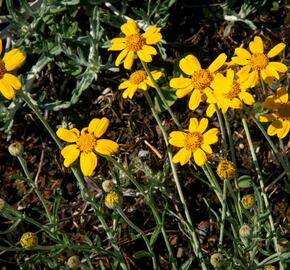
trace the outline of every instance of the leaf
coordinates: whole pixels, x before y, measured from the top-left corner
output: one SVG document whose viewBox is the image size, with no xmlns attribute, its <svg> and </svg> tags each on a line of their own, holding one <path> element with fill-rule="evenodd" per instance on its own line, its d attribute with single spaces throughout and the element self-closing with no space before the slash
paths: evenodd
<svg viewBox="0 0 290 270">
<path fill-rule="evenodd" d="M 193 261 L 193 260 L 194 259 L 190 258 L 182 264 L 180 268 L 180 270 L 188 270 L 191 265 Z"/>
<path fill-rule="evenodd" d="M 154 230 L 150 239 L 150 246 L 153 246 L 158 238 L 159 235 L 161 231 L 161 227 L 163 226 L 159 225 L 154 229 Z"/>
<path fill-rule="evenodd" d="M 141 250 L 143 251 L 139 251 L 133 254 L 133 258 L 138 259 L 140 259 L 146 257 L 151 257 L 151 254 L 147 251 Z"/>
<path fill-rule="evenodd" d="M 164 96 L 166 102 L 168 106 L 169 107 L 170 107 L 174 104 L 177 99 L 177 97 L 174 90 L 173 90 L 166 88 L 161 89 L 161 90 Z M 154 99 L 154 106 L 157 111 L 157 112 L 161 112 L 166 111 L 166 107 L 163 102 L 159 96 L 160 95 L 156 95 Z"/>
<path fill-rule="evenodd" d="M 17 228 L 18 225 L 21 221 L 21 219 L 18 219 L 17 221 L 13 223 L 10 227 L 3 231 L 0 231 L 0 234 L 5 234 L 10 233 Z"/>
<path fill-rule="evenodd" d="M 252 186 L 252 181 L 251 177 L 247 175 L 244 175 L 238 178 L 238 186 L 241 188 L 248 188 Z"/>
</svg>

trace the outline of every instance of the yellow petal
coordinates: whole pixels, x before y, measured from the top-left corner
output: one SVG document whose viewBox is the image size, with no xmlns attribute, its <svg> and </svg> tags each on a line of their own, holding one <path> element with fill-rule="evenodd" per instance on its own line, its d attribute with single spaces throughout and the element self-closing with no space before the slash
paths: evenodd
<svg viewBox="0 0 290 270">
<path fill-rule="evenodd" d="M 245 104 L 250 105 L 254 104 L 255 102 L 254 98 L 253 97 L 250 93 L 245 92 L 241 92 L 239 95 L 239 97 Z"/>
<path fill-rule="evenodd" d="M 80 164 L 81 170 L 85 177 L 86 176 L 91 176 L 93 172 L 97 165 L 97 159 L 96 155 L 92 152 L 88 153 L 82 152 L 80 155 Z"/>
<path fill-rule="evenodd" d="M 107 139 L 101 139 L 97 140 L 97 145 L 95 147 L 96 152 L 105 155 L 110 155 L 117 152 L 119 147 L 117 143 L 111 140 Z"/>
<path fill-rule="evenodd" d="M 250 59 L 251 57 L 251 55 L 246 49 L 242 48 L 237 48 L 235 49 L 235 53 L 239 58 Z"/>
<path fill-rule="evenodd" d="M 181 149 L 174 155 L 173 160 L 174 163 L 178 163 L 178 162 L 182 165 L 187 164 L 190 159 L 191 155 L 191 151 L 186 149 L 187 148 L 183 148 Z"/>
<path fill-rule="evenodd" d="M 248 78 L 249 82 L 251 82 L 251 88 L 255 87 L 258 83 L 259 81 L 259 75 L 257 70 L 253 70 L 255 71 L 251 72 Z"/>
<path fill-rule="evenodd" d="M 278 44 L 271 49 L 267 54 L 267 57 L 270 58 L 271 58 L 277 55 L 283 50 L 284 50 L 284 49 L 286 45 L 284 43 L 280 43 Z"/>
<path fill-rule="evenodd" d="M 233 98 L 231 102 L 231 107 L 235 109 L 239 109 L 243 107 L 242 102 L 237 98 Z"/>
<path fill-rule="evenodd" d="M 152 71 L 151 74 L 154 80 L 158 80 L 162 75 L 163 77 L 163 73 L 159 71 Z"/>
<path fill-rule="evenodd" d="M 201 66 L 197 58 L 193 55 L 189 55 L 182 59 L 181 58 L 179 65 L 182 71 L 186 74 L 191 76 L 196 71 L 201 70 Z"/>
<path fill-rule="evenodd" d="M 251 71 L 251 66 L 249 65 L 247 65 L 243 67 L 237 72 L 237 76 L 243 78 L 243 79 L 247 79 L 247 78 L 249 75 L 250 69 Z"/>
<path fill-rule="evenodd" d="M 12 89 L 19 90 L 21 87 L 21 83 L 19 79 L 15 76 L 11 74 L 7 73 L 5 73 L 3 77 L 3 81 L 4 79 L 6 83 L 11 85 L 14 88 Z"/>
<path fill-rule="evenodd" d="M 79 136 L 79 131 L 75 128 L 69 130 L 64 128 L 59 128 L 56 133 L 56 134 L 60 139 L 65 141 L 68 142 L 76 142 Z"/>
<path fill-rule="evenodd" d="M 129 80 L 127 80 L 123 82 L 119 85 L 118 89 L 123 89 L 128 88 L 131 84 Z"/>
<path fill-rule="evenodd" d="M 123 49 L 125 50 L 121 51 L 116 60 L 115 63 L 116 66 L 119 66 L 120 62 L 126 57 L 128 53 L 128 49 Z"/>
<path fill-rule="evenodd" d="M 279 72 L 284 73 L 288 71 L 288 67 L 284 64 L 279 62 L 271 62 L 267 65 L 273 68 L 274 69 Z"/>
<path fill-rule="evenodd" d="M 61 151 L 61 155 L 65 158 L 70 155 L 70 153 L 75 151 L 78 150 L 78 149 L 76 144 L 72 144 L 65 146 Z"/>
<path fill-rule="evenodd" d="M 264 48 L 262 39 L 258 36 L 255 36 L 254 41 L 250 42 L 249 47 L 251 52 L 254 53 L 264 53 Z"/>
<path fill-rule="evenodd" d="M 266 68 L 267 73 L 271 75 L 271 77 L 273 77 L 277 79 L 278 81 L 279 79 L 280 78 L 278 73 L 274 68 L 269 65 L 267 65 Z"/>
<path fill-rule="evenodd" d="M 2 43 L 2 39 L 0 37 L 0 55 L 2 53 L 3 47 Z"/>
<path fill-rule="evenodd" d="M 172 145 L 178 147 L 184 147 L 185 137 L 186 137 L 186 133 L 179 131 L 174 131 L 170 133 L 169 136 L 170 137 L 169 142 Z"/>
<path fill-rule="evenodd" d="M 66 153 L 65 154 L 64 159 L 64 165 L 65 167 L 69 167 L 78 157 L 80 153 L 80 151 L 81 150 L 77 149 L 76 145 L 70 145 L 72 146 L 68 149 L 64 148 L 62 154 Z M 67 147 L 69 147 L 68 145 Z M 67 150 L 64 150 L 65 149 Z"/>
<path fill-rule="evenodd" d="M 98 138 L 102 136 L 106 131 L 109 125 L 109 120 L 105 117 L 104 117 L 100 119 L 96 118 L 92 119 L 89 124 L 88 129 L 89 133 L 94 133 L 94 135 Z"/>
<path fill-rule="evenodd" d="M 137 51 L 137 54 L 140 59 L 145 62 L 150 62 L 152 61 L 152 57 L 151 56 L 147 51 L 142 49 L 142 50 Z"/>
<path fill-rule="evenodd" d="M 189 102 L 189 107 L 191 110 L 195 110 L 199 105 L 201 101 L 201 94 L 199 90 L 197 89 L 196 89 L 192 92 Z"/>
<path fill-rule="evenodd" d="M 138 89 L 136 85 L 132 85 L 129 87 L 123 92 L 122 97 L 126 99 L 127 98 L 133 99 L 132 98 L 137 90 Z"/>
<path fill-rule="evenodd" d="M 179 98 L 181 98 L 185 96 L 192 91 L 193 87 L 193 85 L 191 84 L 186 87 L 181 89 L 178 89 L 176 92 L 176 96 Z"/>
<path fill-rule="evenodd" d="M 203 144 L 201 145 L 202 151 L 203 149 L 206 153 L 211 154 L 212 154 L 213 151 L 212 150 L 211 146 L 207 144 Z"/>
<path fill-rule="evenodd" d="M 142 50 L 146 52 L 145 53 L 149 54 L 150 55 L 157 55 L 157 52 L 155 48 L 151 46 L 145 45 L 143 45 Z"/>
<path fill-rule="evenodd" d="M 288 120 L 284 120 L 282 123 L 282 128 L 281 128 L 277 130 L 277 134 L 278 138 L 283 139 L 281 138 L 287 137 L 285 136 L 289 133 L 290 127 L 290 121 Z"/>
<path fill-rule="evenodd" d="M 146 44 L 151 45 L 157 44 L 162 38 L 162 35 L 159 33 L 153 33 L 153 34 L 146 38 Z"/>
<path fill-rule="evenodd" d="M 199 123 L 198 130 L 198 132 L 202 133 L 207 129 L 208 125 L 208 119 L 206 118 L 202 118 Z"/>
<path fill-rule="evenodd" d="M 213 128 L 209 130 L 203 134 L 204 142 L 204 143 L 209 144 L 213 144 L 217 142 L 218 140 L 217 133 L 218 135 L 218 130 L 217 128 Z"/>
<path fill-rule="evenodd" d="M 145 38 L 147 38 L 156 33 L 159 33 L 160 32 L 160 28 L 159 28 L 154 25 L 152 26 L 151 26 L 141 35 Z"/>
<path fill-rule="evenodd" d="M 131 35 L 136 34 L 138 33 L 138 29 L 137 25 L 135 21 L 131 19 L 127 19 L 129 20 L 124 24 L 121 26 L 121 30 L 126 36 L 130 36 Z"/>
<path fill-rule="evenodd" d="M 173 78 L 172 80 L 171 78 L 169 85 L 170 83 L 170 87 L 178 89 L 180 89 L 188 87 L 192 83 L 191 79 L 187 78 Z"/>
<path fill-rule="evenodd" d="M 137 87 L 137 89 L 140 89 L 146 91 L 148 89 L 147 85 L 145 81 L 144 81 L 140 83 L 139 83 Z"/>
<path fill-rule="evenodd" d="M 117 44 L 112 44 L 112 46 L 107 50 L 112 51 L 117 51 L 122 50 L 126 48 L 126 44 L 124 43 L 115 43 Z"/>
<path fill-rule="evenodd" d="M 233 58 L 232 56 L 232 60 L 235 64 L 240 65 L 247 65 L 249 64 L 249 60 L 238 56 L 234 56 Z"/>
<path fill-rule="evenodd" d="M 24 62 L 26 57 L 25 56 L 19 49 L 14 49 L 6 53 L 3 59 L 4 63 L 5 63 L 5 67 L 7 71 L 11 71 L 20 67 Z"/>
<path fill-rule="evenodd" d="M 199 149 L 198 149 L 194 151 L 193 154 L 194 159 L 195 163 L 199 166 L 203 166 L 206 163 L 207 159 L 206 155 L 203 150 Z"/>
<path fill-rule="evenodd" d="M 274 116 L 271 114 L 264 114 L 259 116 L 259 121 L 262 122 L 267 122 L 272 121 L 276 119 L 275 116 Z"/>
<path fill-rule="evenodd" d="M 197 118 L 190 118 L 189 129 L 188 129 L 190 133 L 197 132 L 198 130 L 198 122 Z"/>
<path fill-rule="evenodd" d="M 215 108 L 214 104 L 210 104 L 207 109 L 206 112 L 206 116 L 210 118 L 212 117 L 215 112 Z"/>
<path fill-rule="evenodd" d="M 127 69 L 131 69 L 132 65 L 133 65 L 134 57 L 134 53 L 133 51 L 129 51 L 129 52 L 126 57 L 124 61 L 124 68 Z"/>
<path fill-rule="evenodd" d="M 273 136 L 277 134 L 277 130 L 282 128 L 283 127 L 282 123 L 278 120 L 275 120 L 275 121 L 271 123 L 268 127 L 267 131 L 268 135 Z"/>
<path fill-rule="evenodd" d="M 122 38 L 115 38 L 111 40 L 112 44 L 116 44 L 125 43 L 126 42 L 126 38 L 124 37 Z"/>
<path fill-rule="evenodd" d="M 227 78 L 232 82 L 234 79 L 235 75 L 233 70 L 231 69 L 227 69 L 226 75 L 226 79 Z"/>
<path fill-rule="evenodd" d="M 279 87 L 277 90 L 277 94 L 278 98 L 281 103 L 287 103 L 288 101 L 288 92 L 287 88 L 283 87 Z"/>
<path fill-rule="evenodd" d="M 13 98 L 14 98 L 15 94 L 15 93 L 12 87 L 8 82 L 7 84 L 7 81 L 2 78 L 1 80 L 0 78 L 0 91 L 5 98 L 9 100 Z"/>
<path fill-rule="evenodd" d="M 221 67 L 223 66 L 225 62 L 227 57 L 225 53 L 220 54 L 213 62 L 212 62 L 208 68 L 208 70 L 212 73 L 216 71 Z"/>
</svg>

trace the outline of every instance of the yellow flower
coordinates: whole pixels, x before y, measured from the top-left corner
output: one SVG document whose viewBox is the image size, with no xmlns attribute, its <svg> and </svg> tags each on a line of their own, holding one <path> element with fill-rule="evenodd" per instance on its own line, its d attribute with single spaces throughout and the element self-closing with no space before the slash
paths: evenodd
<svg viewBox="0 0 290 270">
<path fill-rule="evenodd" d="M 117 207 L 117 206 L 121 204 L 122 200 L 122 198 L 120 194 L 116 192 L 112 192 L 108 193 L 105 197 L 105 204 L 108 208 L 113 209 Z"/>
<path fill-rule="evenodd" d="M 264 267 L 263 270 L 276 270 L 276 267 L 271 265 L 268 265 Z"/>
<path fill-rule="evenodd" d="M 288 133 L 290 129 L 290 102 L 288 99 L 288 91 L 285 87 L 281 87 L 277 89 L 276 97 L 275 95 L 268 96 L 262 104 L 264 108 L 273 110 L 273 112 L 268 114 L 260 115 L 258 120 L 261 122 L 266 122 L 273 121 L 268 127 L 267 131 L 268 135 L 272 136 L 276 135 L 281 139 L 285 137 Z"/>
<path fill-rule="evenodd" d="M 18 68 L 24 63 L 25 59 L 25 55 L 18 49 L 12 49 L 12 50 L 8 52 L 4 55 L 3 59 L 0 59 L 0 91 L 5 98 L 9 100 L 15 97 L 15 90 L 19 90 L 21 87 L 21 83 L 19 79 L 14 75 L 9 73 L 8 72 L 12 71 Z M 0 55 L 2 52 L 2 41 L 0 38 Z"/>
<path fill-rule="evenodd" d="M 213 104 L 215 100 L 219 108 L 221 108 L 222 112 L 225 113 L 227 112 L 228 108 L 232 108 L 237 109 L 242 108 L 243 104 L 244 103 L 248 105 L 252 105 L 255 101 L 253 97 L 247 90 L 250 86 L 248 81 L 244 81 L 240 78 L 236 80 L 234 72 L 232 69 L 228 69 L 225 77 L 221 74 L 216 74 L 215 78 L 211 85 L 214 90 L 214 97 Z M 211 102 L 210 97 L 208 102 Z"/>
<path fill-rule="evenodd" d="M 133 96 L 138 89 L 144 90 L 144 91 L 148 90 L 148 87 L 154 87 L 154 86 L 147 75 L 147 73 L 143 70 L 137 70 L 130 75 L 129 79 L 123 82 L 119 85 L 118 89 L 125 89 L 125 90 L 122 95 L 123 98 L 128 98 L 128 96 L 131 100 Z M 154 80 L 158 80 L 162 75 L 162 72 L 156 71 L 152 71 L 151 74 L 154 79 Z"/>
<path fill-rule="evenodd" d="M 64 128 L 59 128 L 56 133 L 59 138 L 65 141 L 70 143 L 74 143 L 67 146 L 62 149 L 61 154 L 64 158 L 64 167 L 69 167 L 80 155 L 80 166 L 82 171 L 85 176 L 90 176 L 93 172 L 97 165 L 97 157 L 95 152 L 104 155 L 109 155 L 114 153 L 118 151 L 118 144 L 112 140 L 104 139 L 99 139 L 106 131 L 109 124 L 109 120 L 104 117 L 101 119 L 96 118 L 91 120 L 88 127 L 82 129 L 81 132 L 75 128 L 69 130 Z"/>
<path fill-rule="evenodd" d="M 121 51 L 116 60 L 115 63 L 116 66 L 119 66 L 120 62 L 124 59 L 124 67 L 129 70 L 133 64 L 135 53 L 142 61 L 147 62 L 152 62 L 152 55 L 156 55 L 157 53 L 156 49 L 149 45 L 155 45 L 161 40 L 162 36 L 160 33 L 160 28 L 153 26 L 149 27 L 145 33 L 141 34 L 139 32 L 138 27 L 135 21 L 130 18 L 126 23 L 121 26 L 121 30 L 125 37 L 116 38 L 112 39 L 112 46 L 107 50 L 114 51 Z"/>
<path fill-rule="evenodd" d="M 241 200 L 241 202 L 243 206 L 245 209 L 249 209 L 253 207 L 254 205 L 254 196 L 251 194 L 246 194 L 248 195 L 244 195 Z"/>
<path fill-rule="evenodd" d="M 206 153 L 212 154 L 212 150 L 210 144 L 215 144 L 218 140 L 217 134 L 219 129 L 213 128 L 205 132 L 207 128 L 208 124 L 208 118 L 202 118 L 199 123 L 196 118 L 191 118 L 189 126 L 189 132 L 175 131 L 171 132 L 169 136 L 170 136 L 169 143 L 174 146 L 183 148 L 177 152 L 173 158 L 173 162 L 176 163 L 180 162 L 181 166 L 182 165 L 186 164 L 190 159 L 192 155 L 196 164 L 201 167 L 207 160 Z"/>
<path fill-rule="evenodd" d="M 223 180 L 225 180 L 225 179 L 229 180 L 235 177 L 236 169 L 234 165 L 231 161 L 225 160 L 220 160 L 217 167 L 217 173 L 219 177 Z"/>
<path fill-rule="evenodd" d="M 264 45 L 262 40 L 259 36 L 255 36 L 254 41 L 249 42 L 249 48 L 250 52 L 243 48 L 236 48 L 235 51 L 236 56 L 232 57 L 232 61 L 237 64 L 244 66 L 237 74 L 240 77 L 247 78 L 251 83 L 251 87 L 257 86 L 259 79 L 259 75 L 260 73 L 264 81 L 267 81 L 268 78 L 276 78 L 277 80 L 280 78 L 278 72 L 284 73 L 288 70 L 287 66 L 279 62 L 270 62 L 270 58 L 278 55 L 285 47 L 285 43 L 280 43 L 275 46 L 266 54 L 264 52 Z"/>
<path fill-rule="evenodd" d="M 170 80 L 170 87 L 177 89 L 176 94 L 177 98 L 181 98 L 188 94 L 193 90 L 189 102 L 189 108 L 194 111 L 199 105 L 202 100 L 206 100 L 207 96 L 213 91 L 210 87 L 212 82 L 214 78 L 214 73 L 221 67 L 222 67 L 226 60 L 226 56 L 223 52 L 213 61 L 207 69 L 202 69 L 200 63 L 196 57 L 192 55 L 189 55 L 181 59 L 179 65 L 181 69 L 186 75 L 191 76 L 188 78 L 174 78 Z"/>
<path fill-rule="evenodd" d="M 36 234 L 32 232 L 27 232 L 23 234 L 20 240 L 20 245 L 21 243 L 22 247 L 27 248 L 35 247 L 38 243 L 38 239 Z"/>
</svg>

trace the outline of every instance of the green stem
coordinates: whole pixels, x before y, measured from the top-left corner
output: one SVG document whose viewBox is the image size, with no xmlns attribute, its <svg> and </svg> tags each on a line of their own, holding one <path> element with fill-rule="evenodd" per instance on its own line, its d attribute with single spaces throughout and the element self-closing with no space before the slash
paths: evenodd
<svg viewBox="0 0 290 270">
<path fill-rule="evenodd" d="M 173 156 L 171 148 L 168 142 L 168 137 L 166 132 L 156 111 L 155 111 L 153 103 L 150 96 L 149 96 L 148 92 L 145 91 L 144 93 L 147 101 L 151 109 L 151 111 L 160 129 L 164 139 L 167 150 L 169 160 L 173 176 L 177 189 L 181 202 L 183 205 L 187 221 L 191 228 L 191 236 L 193 243 L 193 248 L 196 255 L 199 259 L 201 264 L 202 269 L 205 270 L 207 269 L 207 267 L 204 260 L 203 255 L 201 251 L 199 242 L 198 238 L 194 229 L 193 223 L 187 207 L 186 201 L 184 197 L 182 189 L 174 163 L 173 162 Z"/>
<path fill-rule="evenodd" d="M 225 122 L 226 129 L 227 135 L 229 139 L 229 142 L 231 154 L 231 159 L 237 169 L 237 165 L 235 153 L 235 149 L 233 141 L 233 139 L 230 126 L 227 115 L 226 113 L 223 113 L 224 118 Z"/>
<path fill-rule="evenodd" d="M 116 209 L 119 214 L 129 226 L 135 230 L 135 231 L 141 235 L 145 243 L 150 254 L 151 254 L 153 266 L 153 269 L 157 269 L 157 264 L 155 255 L 153 249 L 152 249 L 148 240 L 146 236 L 143 231 L 130 220 L 125 214 L 120 207 L 116 207 L 118 208 Z"/>
<path fill-rule="evenodd" d="M 226 159 L 228 152 L 228 148 L 226 135 L 226 131 L 223 123 L 222 116 L 222 115 L 219 108 L 218 108 L 217 104 L 214 104 L 216 113 L 218 120 L 220 128 L 222 135 L 223 143 L 224 155 Z"/>
<path fill-rule="evenodd" d="M 142 65 L 148 76 L 150 80 L 157 92 L 165 107 L 168 111 L 176 125 L 177 125 L 178 129 L 183 130 L 182 126 L 181 125 L 175 115 L 171 109 L 168 105 L 166 100 L 159 86 L 154 79 L 151 73 L 147 64 L 141 60 Z"/>
<path fill-rule="evenodd" d="M 219 245 L 220 246 L 222 246 L 223 242 L 224 231 L 225 223 L 226 210 L 227 206 L 226 199 L 227 188 L 228 180 L 224 180 L 223 190 L 223 194 L 222 201 L 223 199 L 222 210 L 222 214 L 220 228 Z"/>
<path fill-rule="evenodd" d="M 247 139 L 252 157 L 253 161 L 258 177 L 258 179 L 261 191 L 261 194 L 264 201 L 265 207 L 266 209 L 270 209 L 270 205 L 268 199 L 265 189 L 264 181 L 260 167 L 257 158 L 253 144 L 249 130 L 247 123 L 241 111 L 240 114 Z M 279 253 L 277 237 L 276 235 L 274 223 L 272 215 L 271 216 L 270 212 L 268 217 L 271 229 L 273 235 L 273 239 L 275 250 L 278 254 Z M 280 268 L 280 270 L 284 270 L 284 266 L 282 262 L 279 262 Z"/>
</svg>

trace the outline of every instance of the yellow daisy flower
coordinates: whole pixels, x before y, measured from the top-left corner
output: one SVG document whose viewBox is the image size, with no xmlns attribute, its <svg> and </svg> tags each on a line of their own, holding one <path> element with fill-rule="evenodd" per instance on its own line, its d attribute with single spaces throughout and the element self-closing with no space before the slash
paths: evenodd
<svg viewBox="0 0 290 270">
<path fill-rule="evenodd" d="M 116 38 L 112 39 L 112 46 L 107 50 L 112 51 L 121 51 L 116 60 L 114 65 L 119 66 L 120 62 L 124 59 L 124 67 L 129 70 L 133 64 L 135 53 L 142 61 L 147 62 L 152 62 L 152 55 L 156 55 L 157 53 L 156 49 L 149 45 L 155 45 L 163 38 L 160 32 L 160 28 L 153 26 L 149 27 L 145 33 L 141 34 L 139 32 L 138 27 L 135 21 L 130 18 L 126 23 L 121 26 L 121 30 L 125 37 Z"/>
<path fill-rule="evenodd" d="M 249 44 L 249 48 L 250 52 L 243 48 L 236 48 L 235 51 L 236 56 L 232 57 L 232 61 L 237 64 L 244 66 L 237 74 L 240 77 L 247 79 L 251 82 L 251 87 L 257 86 L 259 79 L 259 74 L 261 74 L 263 80 L 266 81 L 270 78 L 276 78 L 277 80 L 280 78 L 278 72 L 284 73 L 288 70 L 287 66 L 279 62 L 270 62 L 270 58 L 276 56 L 284 49 L 286 45 L 284 43 L 280 43 L 275 46 L 266 54 L 264 52 L 264 45 L 262 39 L 258 35 Z"/>
<path fill-rule="evenodd" d="M 221 74 L 216 74 L 215 78 L 211 85 L 214 91 L 214 95 L 213 100 L 209 99 L 208 102 L 217 103 L 218 107 L 221 108 L 222 112 L 225 113 L 227 112 L 228 108 L 241 109 L 244 103 L 251 106 L 255 101 L 252 95 L 249 93 L 247 91 L 250 86 L 247 80 L 243 82 L 242 78 L 235 79 L 235 72 L 231 69 L 228 69 L 225 77 Z"/>
<path fill-rule="evenodd" d="M 204 165 L 207 160 L 206 153 L 212 154 L 212 150 L 210 144 L 215 144 L 218 140 L 217 134 L 219 129 L 213 128 L 205 132 L 207 128 L 208 124 L 208 118 L 202 118 L 199 123 L 197 118 L 191 118 L 189 126 L 189 132 L 175 131 L 171 132 L 169 136 L 170 137 L 169 142 L 171 145 L 182 148 L 177 152 L 173 158 L 173 163 L 178 163 L 178 162 L 182 165 L 186 164 L 190 159 L 192 155 L 195 162 L 198 166 Z"/>
<path fill-rule="evenodd" d="M 97 165 L 97 157 L 95 153 L 106 155 L 112 154 L 118 151 L 118 144 L 112 140 L 104 139 L 99 139 L 106 131 L 109 124 L 109 120 L 104 117 L 100 119 L 96 118 L 91 120 L 88 127 L 82 129 L 81 132 L 75 128 L 69 130 L 64 128 L 59 128 L 56 133 L 59 138 L 65 141 L 70 143 L 74 143 L 67 146 L 62 149 L 61 154 L 64 158 L 64 167 L 69 167 L 80 155 L 80 167 L 82 171 L 85 176 L 90 176 L 93 172 Z"/>
<path fill-rule="evenodd" d="M 196 57 L 192 55 L 189 55 L 181 59 L 179 65 L 182 71 L 187 75 L 192 77 L 186 78 L 174 78 L 170 80 L 170 87 L 177 89 L 176 94 L 177 98 L 182 98 L 193 90 L 189 102 L 189 108 L 194 111 L 199 105 L 202 100 L 204 101 L 211 92 L 212 90 L 210 86 L 214 78 L 214 73 L 221 67 L 222 67 L 226 60 L 226 56 L 223 52 L 213 61 L 207 69 L 202 69 L 200 63 Z"/>
<path fill-rule="evenodd" d="M 8 52 L 4 55 L 3 59 L 0 59 L 0 91 L 3 96 L 7 99 L 9 100 L 15 97 L 15 90 L 19 90 L 21 87 L 21 82 L 16 76 L 9 73 L 8 72 L 12 71 L 20 67 L 24 62 L 26 57 L 25 56 L 19 49 L 12 49 L 12 50 Z M 2 41 L 0 38 L 0 55 L 2 52 Z"/>
<path fill-rule="evenodd" d="M 129 79 L 121 83 L 118 88 L 119 90 L 125 89 L 125 90 L 122 95 L 123 98 L 128 98 L 128 96 L 131 100 L 133 96 L 138 89 L 140 89 L 144 91 L 148 90 L 149 87 L 154 87 L 154 86 L 150 80 L 149 76 L 147 76 L 147 73 L 143 70 L 137 70 L 130 75 Z M 158 71 L 152 71 L 151 74 L 155 81 L 159 79 L 162 76 L 162 72 Z"/>
<path fill-rule="evenodd" d="M 285 137 L 289 133 L 290 127 L 290 103 L 287 88 L 281 87 L 277 89 L 276 97 L 275 95 L 268 96 L 262 104 L 263 107 L 267 109 L 273 110 L 273 112 L 268 114 L 260 115 L 258 120 L 261 122 L 266 122 L 273 121 L 268 127 L 267 131 L 268 135 L 272 136 L 276 135 L 281 139 Z"/>
</svg>

